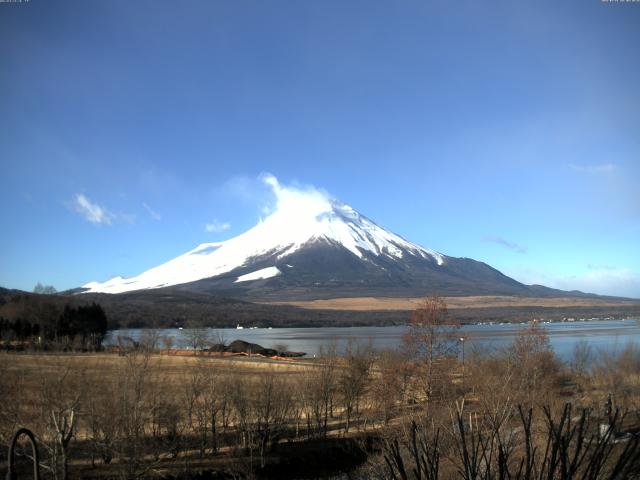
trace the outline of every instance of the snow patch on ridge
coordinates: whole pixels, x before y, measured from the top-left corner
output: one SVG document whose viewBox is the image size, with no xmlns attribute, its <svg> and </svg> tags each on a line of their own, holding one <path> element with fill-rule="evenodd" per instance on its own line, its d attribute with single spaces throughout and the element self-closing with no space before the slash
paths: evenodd
<svg viewBox="0 0 640 480">
<path fill-rule="evenodd" d="M 236 279 L 234 283 L 238 283 L 248 281 L 271 278 L 281 273 L 277 267 L 269 267 L 262 269 L 240 276 Z"/>
</svg>

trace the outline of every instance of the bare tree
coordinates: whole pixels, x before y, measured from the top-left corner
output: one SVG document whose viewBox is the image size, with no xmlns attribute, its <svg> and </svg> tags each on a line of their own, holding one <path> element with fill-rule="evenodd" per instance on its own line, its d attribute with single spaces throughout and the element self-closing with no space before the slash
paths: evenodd
<svg viewBox="0 0 640 480">
<path fill-rule="evenodd" d="M 605 350 L 600 352 L 594 363 L 592 381 L 595 387 L 606 392 L 611 395 L 616 405 L 638 410 L 640 406 L 640 349 L 635 343 L 629 342 L 620 349 L 616 348 L 609 351 Z"/>
<path fill-rule="evenodd" d="M 130 478 L 142 475 L 150 469 L 151 465 L 145 461 L 145 440 L 146 428 L 151 422 L 151 416 L 152 410 L 149 404 L 149 392 L 154 379 L 150 366 L 151 352 L 147 350 L 133 350 L 124 355 L 122 369 L 117 373 L 116 386 L 118 397 L 115 403 L 117 417 L 110 420 L 119 422 L 116 429 L 115 454 L 122 460 L 123 475 Z"/>
<path fill-rule="evenodd" d="M 252 412 L 251 409 L 251 386 L 245 376 L 237 374 L 233 376 L 232 380 L 229 384 L 229 396 L 233 411 L 237 436 L 237 443 L 242 445 L 245 448 L 252 448 L 252 439 L 250 425 Z"/>
<path fill-rule="evenodd" d="M 55 364 L 46 366 L 40 370 L 39 380 L 40 384 L 38 401 L 40 408 L 40 418 L 42 429 L 39 436 L 41 443 L 49 453 L 50 463 L 48 468 L 56 479 L 66 480 L 68 477 L 69 453 L 72 440 L 76 434 L 77 424 L 86 385 L 83 369 L 77 367 L 70 362 L 61 367 Z"/>
<path fill-rule="evenodd" d="M 354 415 L 359 413 L 360 401 L 368 386 L 370 370 L 373 362 L 373 357 L 371 347 L 364 347 L 358 344 L 349 343 L 344 356 L 344 364 L 339 373 L 338 384 L 339 389 L 343 403 L 345 415 L 345 432 L 348 432 Z"/>
<path fill-rule="evenodd" d="M 209 330 L 193 322 L 189 322 L 187 327 L 182 332 L 188 346 L 196 352 L 202 350 L 210 345 L 210 340 Z"/>
<path fill-rule="evenodd" d="M 546 330 L 536 323 L 532 323 L 528 327 L 521 330 L 507 351 L 507 355 L 511 365 L 513 383 L 510 385 L 513 389 L 517 402 L 529 405 L 547 403 L 552 392 L 552 387 L 559 379 L 560 365 L 550 344 Z"/>
<path fill-rule="evenodd" d="M 570 360 L 571 373 L 572 373 L 578 389 L 584 390 L 590 374 L 591 368 L 594 358 L 594 353 L 590 344 L 586 340 L 581 340 L 574 345 L 572 356 Z"/>
<path fill-rule="evenodd" d="M 383 447 L 384 464 L 387 470 L 386 478 L 401 479 L 421 479 L 458 478 L 466 480 L 520 479 L 525 480 L 554 479 L 568 480 L 577 479 L 620 479 L 635 478 L 640 467 L 640 437 L 630 437 L 623 443 L 617 442 L 614 433 L 621 425 L 620 415 L 614 415 L 612 422 L 604 432 L 598 432 L 588 409 L 575 412 L 571 404 L 565 404 L 556 412 L 549 406 L 540 407 L 542 415 L 536 413 L 539 408 L 511 407 L 506 404 L 499 422 L 486 416 L 485 412 L 468 410 L 463 402 L 457 403 L 451 417 L 451 429 L 440 428 L 433 423 L 427 426 L 412 422 L 407 436 L 395 435 Z"/>
<path fill-rule="evenodd" d="M 95 465 L 95 455 L 99 454 L 104 464 L 109 464 L 115 454 L 115 446 L 119 437 L 122 424 L 119 415 L 120 411 L 119 404 L 122 398 L 121 392 L 117 391 L 121 384 L 112 376 L 104 378 L 99 382 L 91 383 L 91 389 L 88 395 L 88 410 L 91 447 L 92 465 Z"/>
<path fill-rule="evenodd" d="M 444 358 L 457 352 L 457 331 L 459 324 L 448 315 L 447 307 L 445 301 L 440 297 L 435 296 L 424 299 L 413 313 L 410 320 L 409 326 L 403 338 L 403 342 L 408 354 L 416 361 L 419 367 L 420 379 L 427 402 L 431 401 L 437 393 L 441 393 L 448 373 L 443 362 Z"/>
<path fill-rule="evenodd" d="M 175 399 L 167 398 L 162 395 L 154 395 L 154 400 L 151 407 L 150 432 L 152 444 L 152 453 L 156 461 L 159 461 L 161 453 L 169 453 L 172 458 L 176 458 L 181 450 L 181 437 L 183 426 L 181 411 L 179 403 Z"/>
<path fill-rule="evenodd" d="M 376 374 L 373 376 L 371 388 L 372 399 L 384 423 L 387 424 L 392 417 L 394 410 L 399 402 L 404 402 L 412 374 L 411 369 L 411 365 L 405 356 L 394 350 L 385 350 L 379 354 L 376 364 Z"/>
<path fill-rule="evenodd" d="M 139 348 L 152 353 L 156 351 L 158 347 L 160 340 L 160 336 L 158 330 L 154 328 L 150 328 L 143 331 L 138 342 L 139 344 Z"/>
<path fill-rule="evenodd" d="M 9 445 L 13 435 L 18 428 L 23 424 L 25 424 L 24 419 L 28 418 L 29 413 L 27 410 L 28 404 L 24 400 L 31 393 L 26 384 L 25 373 L 16 368 L 11 364 L 9 354 L 2 353 L 0 360 L 0 391 L 3 397 L 0 403 L 0 444 L 4 446 Z"/>
<path fill-rule="evenodd" d="M 57 291 L 54 286 L 48 285 L 44 285 L 39 282 L 38 282 L 35 287 L 34 286 L 33 292 L 37 294 L 46 294 L 51 295 L 57 293 Z"/>
<path fill-rule="evenodd" d="M 315 431 L 325 436 L 327 432 L 328 421 L 332 411 L 334 399 L 337 390 L 336 353 L 335 346 L 332 346 L 327 349 L 321 349 L 320 354 L 320 360 L 318 364 L 311 367 L 305 372 L 305 399 L 307 426 L 308 434 L 311 434 L 312 426 L 313 422 Z"/>
<path fill-rule="evenodd" d="M 201 456 L 203 455 L 206 442 L 207 427 L 206 406 L 204 402 L 205 377 L 203 368 L 190 368 L 183 386 L 182 404 L 181 406 L 184 413 L 184 420 L 187 431 L 202 435 L 205 435 L 205 440 L 199 442 Z"/>
<path fill-rule="evenodd" d="M 223 378 L 218 369 L 211 365 L 202 363 L 200 367 L 205 369 L 204 374 L 204 383 L 203 396 L 204 410 L 207 420 L 205 423 L 211 436 L 211 449 L 215 452 L 219 449 L 219 440 L 218 425 L 220 421 L 221 413 L 226 405 L 227 399 Z"/>
<path fill-rule="evenodd" d="M 255 412 L 256 422 L 255 429 L 259 447 L 261 466 L 265 467 L 265 455 L 267 447 L 272 441 L 277 442 L 285 426 L 289 414 L 291 410 L 292 402 L 289 391 L 289 387 L 283 378 L 278 378 L 272 370 L 261 375 L 257 387 L 256 395 L 254 399 L 253 411 Z"/>
<path fill-rule="evenodd" d="M 165 335 L 161 337 L 161 341 L 165 350 L 166 350 L 167 354 L 170 353 L 174 343 L 174 339 L 173 336 L 169 335 Z"/>
</svg>

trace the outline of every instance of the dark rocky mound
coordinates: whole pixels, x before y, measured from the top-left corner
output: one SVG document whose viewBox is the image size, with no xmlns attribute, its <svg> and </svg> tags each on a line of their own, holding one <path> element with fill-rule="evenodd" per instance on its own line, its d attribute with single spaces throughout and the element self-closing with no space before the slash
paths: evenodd
<svg viewBox="0 0 640 480">
<path fill-rule="evenodd" d="M 282 357 L 300 357 L 306 354 L 303 352 L 295 352 L 283 351 L 281 352 L 274 349 L 262 347 L 261 345 L 240 340 L 235 340 L 225 347 L 223 346 L 215 346 L 210 350 L 217 351 L 223 351 L 233 353 L 238 353 L 257 354 L 269 357 L 279 356 Z"/>
</svg>

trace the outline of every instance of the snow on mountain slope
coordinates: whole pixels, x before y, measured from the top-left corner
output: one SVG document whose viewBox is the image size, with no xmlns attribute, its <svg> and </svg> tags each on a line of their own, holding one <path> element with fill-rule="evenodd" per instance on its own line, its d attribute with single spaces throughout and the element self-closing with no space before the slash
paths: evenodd
<svg viewBox="0 0 640 480">
<path fill-rule="evenodd" d="M 83 286 L 87 292 L 119 293 L 136 290 L 158 288 L 186 283 L 217 276 L 251 264 L 251 260 L 269 254 L 274 255 L 274 263 L 281 260 L 312 242 L 323 241 L 340 245 L 364 261 L 364 253 L 401 260 L 406 254 L 432 260 L 441 266 L 445 260 L 444 256 L 434 251 L 420 247 L 382 228 L 347 205 L 343 204 L 316 190 L 305 191 L 281 186 L 274 177 L 266 177 L 265 181 L 271 186 L 278 200 L 275 211 L 248 231 L 227 241 L 216 243 L 205 243 L 178 257 L 132 278 L 116 277 L 103 283 L 92 282 Z M 275 265 L 237 278 L 237 282 L 268 278 L 281 273 Z"/>
<path fill-rule="evenodd" d="M 281 273 L 277 267 L 269 267 L 252 272 L 248 274 L 242 275 L 237 278 L 234 283 L 238 283 L 255 280 L 271 278 Z"/>
</svg>

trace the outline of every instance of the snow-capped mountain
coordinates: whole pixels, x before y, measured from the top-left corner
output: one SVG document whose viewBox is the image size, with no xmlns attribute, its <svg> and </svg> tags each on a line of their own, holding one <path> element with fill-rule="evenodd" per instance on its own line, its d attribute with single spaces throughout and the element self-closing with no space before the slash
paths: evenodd
<svg viewBox="0 0 640 480">
<path fill-rule="evenodd" d="M 273 265 L 237 277 L 235 283 L 268 278 L 281 274 L 283 268 L 295 268 L 282 261 L 295 252 L 315 243 L 322 242 L 342 247 L 360 259 L 370 256 L 383 256 L 399 260 L 408 255 L 431 260 L 442 266 L 445 257 L 438 253 L 411 243 L 379 226 L 347 205 L 320 195 L 305 194 L 281 200 L 276 211 L 247 232 L 224 242 L 216 243 L 203 243 L 192 250 L 172 260 L 132 278 L 116 277 L 104 283 L 92 282 L 82 286 L 92 292 L 119 293 L 135 290 L 166 287 L 218 276 L 250 265 L 266 255 L 273 259 Z"/>
<path fill-rule="evenodd" d="M 103 283 L 92 282 L 83 286 L 85 292 L 120 293 L 138 290 L 172 287 L 190 290 L 257 297 L 316 297 L 382 295 L 420 295 L 428 293 L 455 294 L 524 294 L 528 288 L 485 264 L 473 260 L 450 257 L 412 243 L 378 225 L 348 206 L 316 190 L 303 190 L 281 187 L 275 178 L 266 179 L 276 194 L 277 206 L 271 214 L 243 234 L 220 243 L 204 243 L 184 254 L 131 278 L 116 277 Z"/>
</svg>

